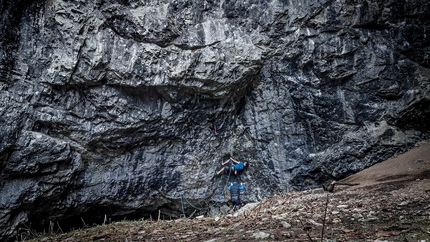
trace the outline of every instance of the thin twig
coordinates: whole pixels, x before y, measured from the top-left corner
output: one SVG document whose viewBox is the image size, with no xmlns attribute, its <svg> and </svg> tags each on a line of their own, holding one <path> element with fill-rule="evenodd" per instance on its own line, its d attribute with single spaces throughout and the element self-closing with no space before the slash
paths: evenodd
<svg viewBox="0 0 430 242">
<path fill-rule="evenodd" d="M 52 234 L 53 234 L 54 226 L 54 224 L 51 220 L 49 223 L 49 233 Z"/>
<path fill-rule="evenodd" d="M 321 241 L 323 241 L 324 235 L 324 233 L 326 218 L 327 211 L 329 199 L 329 192 L 328 194 L 327 192 L 326 197 L 325 211 L 324 213 L 323 222 L 321 234 Z"/>
<path fill-rule="evenodd" d="M 313 241 L 307 230 L 306 230 L 304 225 L 301 219 L 299 219 L 300 222 L 303 228 L 303 229 L 306 233 L 310 241 L 313 242 Z"/>
<path fill-rule="evenodd" d="M 58 221 L 57 220 L 57 225 L 59 229 L 61 232 L 62 233 L 64 233 L 61 227 L 60 226 Z"/>
<path fill-rule="evenodd" d="M 81 216 L 81 218 L 82 221 L 85 229 L 86 225 L 86 224 L 83 218 Z"/>
<path fill-rule="evenodd" d="M 195 209 L 191 215 L 190 214 L 189 218 L 193 218 L 192 217 L 196 212 L 198 210 Z"/>
<path fill-rule="evenodd" d="M 25 225 L 27 224 L 22 223 L 22 225 L 26 228 L 19 228 L 19 231 L 23 230 L 27 232 L 24 233 L 27 233 L 29 237 L 35 237 L 37 236 L 36 232 L 35 234 L 31 228 L 31 222 L 29 226 Z M 22 234 L 20 231 L 20 236 L 22 236 Z"/>
</svg>

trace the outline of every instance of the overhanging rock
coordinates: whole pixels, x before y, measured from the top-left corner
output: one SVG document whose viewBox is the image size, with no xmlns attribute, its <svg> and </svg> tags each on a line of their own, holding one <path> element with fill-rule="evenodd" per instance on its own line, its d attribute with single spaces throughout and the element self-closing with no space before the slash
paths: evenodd
<svg viewBox="0 0 430 242">
<path fill-rule="evenodd" d="M 92 219 L 102 222 L 104 217 L 147 216 L 159 210 L 167 216 L 181 216 L 181 193 L 198 207 L 224 203 L 224 185 L 230 181 L 237 180 L 247 184 L 243 202 L 254 202 L 284 191 L 316 187 L 330 179 L 339 179 L 406 150 L 418 141 L 429 138 L 430 64 L 429 60 L 430 4 L 423 0 L 390 2 L 294 1 L 283 0 L 205 1 L 170 0 L 160 1 L 2 1 L 0 9 L 0 186 L 0 239 L 13 238 L 19 226 L 31 223 L 45 229 L 51 221 Z M 250 166 L 238 176 L 215 176 L 221 162 L 230 156 L 250 162 Z M 190 207 L 185 207 L 187 215 L 194 210 Z"/>
</svg>

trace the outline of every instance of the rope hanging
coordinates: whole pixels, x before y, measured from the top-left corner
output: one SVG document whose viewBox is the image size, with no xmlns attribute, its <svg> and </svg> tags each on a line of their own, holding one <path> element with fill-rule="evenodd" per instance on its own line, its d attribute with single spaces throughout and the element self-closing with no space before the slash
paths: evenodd
<svg viewBox="0 0 430 242">
<path fill-rule="evenodd" d="M 190 202 L 184 195 L 182 191 L 180 192 L 181 198 L 181 202 L 182 214 L 186 217 L 185 215 L 184 204 L 183 200 L 185 200 L 189 205 L 195 209 L 202 211 L 203 210 L 208 210 L 213 206 L 211 206 L 204 208 L 197 207 Z M 232 169 L 230 167 L 229 172 L 226 182 L 226 186 L 228 186 L 229 181 Z M 231 164 L 231 161 L 230 162 Z M 224 195 L 225 197 L 225 194 Z"/>
</svg>

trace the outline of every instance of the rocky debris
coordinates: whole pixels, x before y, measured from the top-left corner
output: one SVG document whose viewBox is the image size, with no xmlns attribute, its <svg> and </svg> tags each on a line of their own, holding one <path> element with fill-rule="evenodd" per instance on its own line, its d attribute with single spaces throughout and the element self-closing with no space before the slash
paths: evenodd
<svg viewBox="0 0 430 242">
<path fill-rule="evenodd" d="M 118 222 L 89 229 L 73 231 L 69 233 L 40 237 L 36 240 L 51 241 L 62 241 L 69 239 L 84 241 L 91 239 L 102 240 L 157 240 L 176 241 L 180 240 L 189 241 L 233 241 L 237 240 L 256 241 L 309 241 L 309 237 L 314 241 L 319 241 L 323 235 L 324 239 L 342 241 L 360 240 L 373 241 L 394 241 L 409 240 L 428 241 L 430 237 L 429 203 L 430 177 L 420 179 L 353 187 L 345 186 L 340 186 L 335 193 L 326 193 L 321 189 L 316 189 L 299 192 L 290 192 L 252 205 L 253 209 L 249 210 L 246 205 L 239 211 L 239 216 L 227 216 L 212 218 L 166 220 L 162 221 L 150 221 Z M 324 212 L 327 207 L 327 212 L 324 218 Z M 322 235 L 323 225 L 325 230 Z"/>
<path fill-rule="evenodd" d="M 103 220 L 105 216 L 113 218 L 152 216 L 159 211 L 166 217 L 181 217 L 184 196 L 197 207 L 225 204 L 223 191 L 227 178 L 213 177 L 221 161 L 230 156 L 250 161 L 251 166 L 235 179 L 248 183 L 243 202 L 255 202 L 288 191 L 314 188 L 329 180 L 338 180 L 410 148 L 418 141 L 429 138 L 429 67 L 430 5 L 427 0 L 390 1 L 298 1 L 275 0 L 213 1 L 194 0 L 132 1 L 51 1 L 3 0 L 0 9 L 0 240 L 16 236 L 18 227 L 32 226 L 43 231 L 52 221 L 77 227 L 82 218 L 90 223 Z M 196 209 L 187 206 L 185 213 L 190 216 Z"/>
</svg>

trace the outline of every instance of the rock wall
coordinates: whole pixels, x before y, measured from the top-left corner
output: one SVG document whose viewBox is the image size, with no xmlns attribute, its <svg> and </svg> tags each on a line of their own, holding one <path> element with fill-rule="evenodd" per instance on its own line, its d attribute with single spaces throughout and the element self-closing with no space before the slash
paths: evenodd
<svg viewBox="0 0 430 242">
<path fill-rule="evenodd" d="M 430 100 L 430 3 L 424 0 L 378 1 L 228 0 L 134 0 L 65 1 L 1 0 L 0 11 L 0 238 L 10 238 L 20 232 L 19 227 L 31 223 L 35 229 L 47 229 L 50 221 L 64 221 L 81 223 L 81 218 L 102 223 L 104 217 L 131 216 L 144 217 L 159 209 L 165 216 L 179 216 L 183 212 L 189 215 L 194 209 L 185 200 L 199 207 L 218 206 L 224 202 L 224 185 L 231 180 L 246 182 L 245 202 L 260 200 L 284 191 L 314 187 L 331 179 L 339 179 L 408 149 L 417 141 L 429 138 Z M 239 176 L 215 175 L 222 161 L 231 156 L 251 163 Z"/>
</svg>

